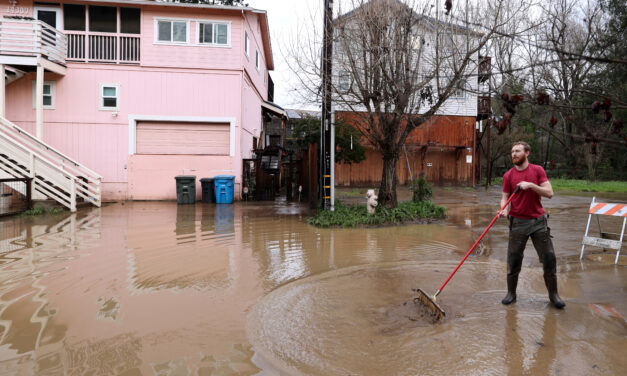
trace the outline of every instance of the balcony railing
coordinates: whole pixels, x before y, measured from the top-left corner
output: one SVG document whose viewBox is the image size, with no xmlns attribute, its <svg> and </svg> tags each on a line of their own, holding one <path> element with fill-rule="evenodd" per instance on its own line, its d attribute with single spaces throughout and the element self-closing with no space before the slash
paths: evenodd
<svg viewBox="0 0 627 376">
<path fill-rule="evenodd" d="M 119 34 L 92 32 L 74 31 L 66 31 L 68 39 L 67 59 L 71 61 L 97 62 L 116 63 L 124 63 L 131 64 L 140 62 L 140 37 L 136 34 Z"/>
<path fill-rule="evenodd" d="M 60 31 L 39 20 L 16 19 L 5 17 L 0 20 L 0 54 L 7 55 L 29 57 L 36 57 L 43 56 L 53 62 L 65 65 L 66 59 L 67 39 L 65 35 Z"/>
</svg>

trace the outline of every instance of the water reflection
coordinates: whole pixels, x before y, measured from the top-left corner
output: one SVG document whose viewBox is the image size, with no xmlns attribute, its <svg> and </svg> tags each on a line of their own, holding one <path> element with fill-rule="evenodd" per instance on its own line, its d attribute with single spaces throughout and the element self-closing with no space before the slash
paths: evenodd
<svg viewBox="0 0 627 376">
<path fill-rule="evenodd" d="M 0 221 L 0 257 L 2 261 L 0 265 L 0 359 L 33 359 L 32 351 L 36 360 L 54 371 L 60 356 L 49 353 L 50 349 L 59 348 L 67 332 L 67 325 L 56 318 L 61 308 L 58 303 L 50 300 L 51 292 L 48 275 L 55 273 L 64 272 L 65 268 L 59 263 L 77 258 L 73 253 L 79 243 L 86 249 L 90 249 L 94 240 L 100 238 L 98 209 L 85 213 L 61 214 L 39 218 L 18 217 L 11 220 Z"/>
<path fill-rule="evenodd" d="M 522 374 L 539 375 L 553 374 L 553 368 L 556 358 L 556 340 L 557 322 L 555 313 L 550 311 L 542 313 L 529 314 L 510 308 L 506 310 L 505 330 L 504 337 L 505 361 L 509 375 L 518 375 Z M 519 316 L 524 318 L 519 320 Z"/>
<path fill-rule="evenodd" d="M 233 281 L 235 270 L 235 253 L 237 249 L 234 243 L 234 212 L 233 205 L 212 205 L 208 204 L 186 205 L 171 205 L 160 203 L 151 203 L 146 205 L 159 211 L 160 223 L 153 223 L 154 219 L 150 209 L 144 216 L 139 212 L 135 212 L 133 220 L 135 225 L 128 228 L 129 247 L 133 250 L 128 254 L 128 262 L 130 266 L 129 278 L 135 291 L 145 293 L 151 291 L 169 289 L 179 290 L 192 289 L 199 290 L 228 288 Z M 162 228 L 174 223 L 174 237 L 162 236 Z"/>
</svg>

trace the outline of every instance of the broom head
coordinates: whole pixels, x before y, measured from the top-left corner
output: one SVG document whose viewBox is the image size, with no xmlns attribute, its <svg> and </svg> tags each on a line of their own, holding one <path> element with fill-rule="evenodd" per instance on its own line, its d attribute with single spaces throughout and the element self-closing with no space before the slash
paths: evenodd
<svg viewBox="0 0 627 376">
<path fill-rule="evenodd" d="M 434 318 L 434 321 L 438 322 L 442 320 L 445 316 L 445 312 L 441 308 L 435 301 L 435 296 L 433 298 L 420 289 L 416 289 L 418 296 L 414 300 L 415 302 L 419 302 L 429 310 Z"/>
</svg>

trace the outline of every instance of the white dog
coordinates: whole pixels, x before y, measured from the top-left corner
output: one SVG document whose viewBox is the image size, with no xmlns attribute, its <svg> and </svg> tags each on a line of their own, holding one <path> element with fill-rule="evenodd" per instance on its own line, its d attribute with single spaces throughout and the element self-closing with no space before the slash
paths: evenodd
<svg viewBox="0 0 627 376">
<path fill-rule="evenodd" d="M 366 195 L 367 201 L 367 208 L 368 214 L 374 214 L 375 212 L 375 208 L 376 208 L 378 204 L 377 199 L 378 201 L 378 196 L 376 195 L 374 190 L 371 189 L 367 191 L 367 197 Z"/>
</svg>

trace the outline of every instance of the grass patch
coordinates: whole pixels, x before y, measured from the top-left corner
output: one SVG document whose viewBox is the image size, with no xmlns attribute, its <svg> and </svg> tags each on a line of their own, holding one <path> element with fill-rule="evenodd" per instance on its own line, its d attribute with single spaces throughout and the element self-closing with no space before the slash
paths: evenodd
<svg viewBox="0 0 627 376">
<path fill-rule="evenodd" d="M 420 202 L 407 202 L 399 203 L 397 208 L 389 209 L 379 206 L 374 214 L 368 215 L 367 211 L 365 206 L 346 206 L 336 203 L 334 212 L 330 211 L 319 210 L 315 216 L 307 218 L 307 223 L 317 227 L 342 227 L 371 226 L 391 224 L 396 224 L 423 219 L 437 219 L 444 218 L 446 213 L 446 208 L 435 205 L 427 201 Z"/>
<path fill-rule="evenodd" d="M 564 190 L 578 192 L 612 192 L 627 193 L 627 182 L 623 181 L 598 181 L 594 182 L 585 180 L 565 179 L 549 179 L 554 190 Z"/>
<path fill-rule="evenodd" d="M 592 181 L 572 179 L 553 178 L 549 178 L 554 191 L 588 192 L 610 192 L 627 193 L 627 181 Z M 491 185 L 502 185 L 502 177 L 491 179 Z M 483 183 L 485 185 L 485 179 Z"/>
</svg>

